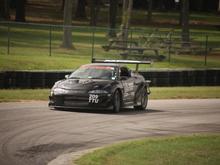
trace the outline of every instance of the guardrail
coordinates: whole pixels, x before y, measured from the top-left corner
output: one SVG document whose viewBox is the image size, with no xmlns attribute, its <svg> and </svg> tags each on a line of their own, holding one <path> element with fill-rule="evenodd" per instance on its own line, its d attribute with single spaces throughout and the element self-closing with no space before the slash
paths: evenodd
<svg viewBox="0 0 220 165">
<path fill-rule="evenodd" d="M 220 86 L 220 69 L 203 69 L 201 70 L 159 70 L 143 71 L 139 72 L 148 80 L 151 80 L 151 86 Z M 19 88 L 51 88 L 55 82 L 61 79 L 64 79 L 65 75 L 71 73 L 71 71 L 2 71 L 0 74 L 0 89 Z"/>
</svg>

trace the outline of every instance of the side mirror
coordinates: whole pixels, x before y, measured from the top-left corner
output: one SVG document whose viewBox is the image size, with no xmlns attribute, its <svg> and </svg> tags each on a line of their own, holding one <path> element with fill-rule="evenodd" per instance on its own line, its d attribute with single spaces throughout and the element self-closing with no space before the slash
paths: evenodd
<svg viewBox="0 0 220 165">
<path fill-rule="evenodd" d="M 70 75 L 65 75 L 65 79 L 68 79 Z"/>
</svg>

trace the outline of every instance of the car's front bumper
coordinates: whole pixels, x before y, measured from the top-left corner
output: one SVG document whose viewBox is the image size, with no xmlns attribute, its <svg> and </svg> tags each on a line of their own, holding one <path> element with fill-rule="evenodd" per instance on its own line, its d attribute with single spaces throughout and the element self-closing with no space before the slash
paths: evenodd
<svg viewBox="0 0 220 165">
<path fill-rule="evenodd" d="M 95 101 L 89 94 L 85 94 L 83 95 L 57 95 L 49 96 L 49 107 L 60 108 L 68 108 L 87 109 L 111 109 L 112 107 L 112 95 L 106 94 L 96 94 L 93 96 L 98 96 Z"/>
</svg>

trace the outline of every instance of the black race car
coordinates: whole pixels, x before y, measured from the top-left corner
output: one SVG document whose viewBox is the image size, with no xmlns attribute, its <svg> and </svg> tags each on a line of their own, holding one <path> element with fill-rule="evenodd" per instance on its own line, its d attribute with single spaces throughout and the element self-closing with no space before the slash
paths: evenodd
<svg viewBox="0 0 220 165">
<path fill-rule="evenodd" d="M 82 66 L 71 74 L 66 76 L 66 79 L 58 81 L 54 85 L 51 90 L 51 94 L 49 97 L 49 106 L 56 109 L 63 108 L 78 108 L 91 109 L 89 108 L 98 109 L 110 109 L 115 112 L 119 112 L 122 107 L 132 106 L 136 109 L 142 110 L 146 109 L 148 101 L 148 96 L 150 93 L 149 85 L 149 81 L 145 81 L 144 77 L 136 72 L 131 71 L 126 67 L 117 63 L 133 63 L 128 61 L 111 61 L 105 60 L 104 63 L 98 63 L 101 61 L 96 61 L 96 63 L 88 64 Z M 134 64 L 141 64 L 145 62 L 143 62 L 133 61 Z"/>
</svg>

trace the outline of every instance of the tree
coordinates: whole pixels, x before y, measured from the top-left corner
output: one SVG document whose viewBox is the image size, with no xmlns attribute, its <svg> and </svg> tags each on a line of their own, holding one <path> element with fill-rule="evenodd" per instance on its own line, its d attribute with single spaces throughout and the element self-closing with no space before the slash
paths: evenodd
<svg viewBox="0 0 220 165">
<path fill-rule="evenodd" d="M 61 11 L 64 11 L 64 8 L 65 0 L 62 0 L 61 3 Z"/>
<path fill-rule="evenodd" d="M 181 20 L 182 34 L 182 38 L 183 46 L 186 46 L 190 44 L 188 44 L 190 39 L 189 28 L 189 0 L 180 0 L 182 1 L 181 4 L 181 18 L 182 16 Z"/>
<path fill-rule="evenodd" d="M 182 10 L 182 0 L 179 0 L 179 24 L 181 27 L 182 23 L 182 13 L 183 15 Z"/>
<path fill-rule="evenodd" d="M 64 26 L 63 30 L 64 28 L 63 40 L 62 47 L 67 48 L 69 49 L 74 48 L 72 44 L 72 32 L 71 28 L 72 22 L 72 12 L 73 4 L 73 0 L 65 0 L 64 9 Z"/>
<path fill-rule="evenodd" d="M 220 0 L 219 0 L 218 7 L 218 12 L 220 12 Z"/>
<path fill-rule="evenodd" d="M 148 23 L 152 22 L 152 0 L 148 0 L 148 10 L 147 21 Z"/>
<path fill-rule="evenodd" d="M 10 20 L 10 15 L 9 4 L 9 0 L 0 0 L 0 20 L 2 18 L 4 20 Z"/>
<path fill-rule="evenodd" d="M 92 26 L 96 26 L 97 25 L 98 15 L 98 14 L 100 10 L 101 4 L 101 0 L 91 0 L 90 2 L 89 0 L 90 8 L 90 17 L 91 15 L 90 22 L 91 27 Z"/>
<path fill-rule="evenodd" d="M 107 34 L 111 37 L 115 37 L 116 35 L 115 29 L 116 27 L 117 11 L 118 5 L 118 0 L 110 0 L 109 13 L 109 26 L 110 30 L 109 28 L 109 34 Z"/>
<path fill-rule="evenodd" d="M 25 22 L 25 12 L 26 0 L 16 0 L 16 12 L 15 21 L 21 22 Z"/>
<path fill-rule="evenodd" d="M 130 19 L 133 5 L 133 0 L 123 0 L 123 9 L 122 18 L 121 31 L 120 38 L 121 36 L 122 40 L 125 40 L 125 42 L 128 38 L 128 31 L 130 23 Z"/>
<path fill-rule="evenodd" d="M 77 19 L 86 19 L 86 7 L 85 9 L 86 5 L 86 0 L 77 0 L 77 4 L 76 8 L 75 17 Z"/>
</svg>

